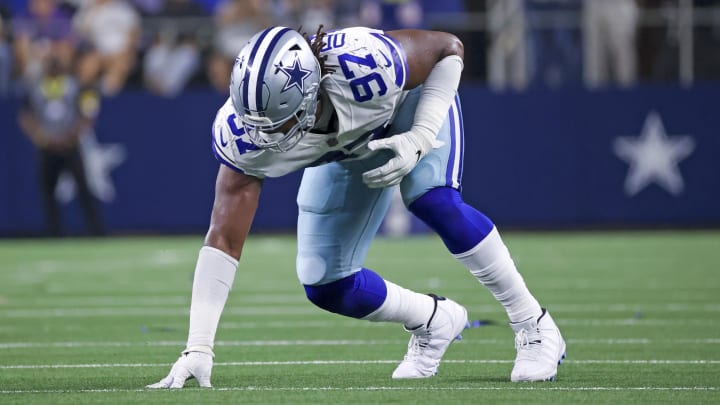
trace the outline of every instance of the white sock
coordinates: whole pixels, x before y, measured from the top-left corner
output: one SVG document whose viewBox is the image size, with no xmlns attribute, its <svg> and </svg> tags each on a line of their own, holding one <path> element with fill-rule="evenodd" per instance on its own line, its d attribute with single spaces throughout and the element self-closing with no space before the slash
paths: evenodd
<svg viewBox="0 0 720 405">
<path fill-rule="evenodd" d="M 369 320 L 375 322 L 392 322 L 401 323 L 408 329 L 413 329 L 426 324 L 429 320 L 435 307 L 434 299 L 428 295 L 418 293 L 399 286 L 384 279 L 387 291 L 386 299 L 380 307 L 362 319 Z"/>
<path fill-rule="evenodd" d="M 496 228 L 491 231 L 478 245 L 467 252 L 454 255 L 454 257 L 467 267 L 479 282 L 486 286 L 505 309 L 511 322 L 520 322 L 533 317 L 538 317 L 541 313 L 541 306 L 529 291 L 521 275 L 518 271 L 511 257 Z"/>
<path fill-rule="evenodd" d="M 199 351 L 213 355 L 214 340 L 220 317 L 226 302 L 228 295 L 233 283 L 238 263 L 235 259 L 222 251 L 205 245 L 200 250 L 194 276 L 190 314 L 189 334 L 185 351 Z"/>
</svg>

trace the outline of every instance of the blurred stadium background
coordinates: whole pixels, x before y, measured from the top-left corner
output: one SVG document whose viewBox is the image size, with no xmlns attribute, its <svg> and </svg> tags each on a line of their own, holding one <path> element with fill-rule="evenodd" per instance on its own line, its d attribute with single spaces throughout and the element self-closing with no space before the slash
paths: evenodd
<svg viewBox="0 0 720 405">
<path fill-rule="evenodd" d="M 217 164 L 210 149 L 210 126 L 215 112 L 227 96 L 228 73 L 235 53 L 250 35 L 268 24 L 283 24 L 313 32 L 320 23 L 328 27 L 366 25 L 389 29 L 420 27 L 454 32 L 465 42 L 466 66 L 460 91 L 463 100 L 466 138 L 463 196 L 506 228 L 541 229 L 684 227 L 717 227 L 720 223 L 720 67 L 720 0 L 444 0 L 353 0 L 0 0 L 0 237 L 45 235 L 45 223 L 37 177 L 36 150 L 18 126 L 18 111 L 32 83 L 38 83 L 51 60 L 64 66 L 83 85 L 100 91 L 100 107 L 92 130 L 81 142 L 90 189 L 98 200 L 106 234 L 168 234 L 205 232 L 209 216 Z M 253 232 L 294 230 L 296 210 L 294 196 L 299 176 L 267 181 Z M 76 236 L 88 233 L 71 178 L 60 181 L 55 195 L 62 202 L 65 233 Z M 393 209 L 384 231 L 397 234 L 424 230 L 400 208 Z"/>
</svg>

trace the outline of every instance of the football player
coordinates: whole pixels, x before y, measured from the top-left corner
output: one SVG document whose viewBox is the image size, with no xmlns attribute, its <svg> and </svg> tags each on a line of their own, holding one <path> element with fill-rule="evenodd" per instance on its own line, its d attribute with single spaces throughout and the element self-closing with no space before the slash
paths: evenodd
<svg viewBox="0 0 720 405">
<path fill-rule="evenodd" d="M 358 27 L 324 33 L 320 28 L 313 38 L 286 27 L 271 27 L 254 35 L 239 53 L 231 75 L 230 97 L 218 112 L 213 127 L 213 150 L 220 163 L 210 224 L 195 270 L 187 345 L 167 376 L 149 388 L 181 388 L 188 378 L 196 377 L 200 386 L 209 387 L 214 355 L 213 348 L 215 334 L 256 209 L 263 179 L 305 169 L 297 198 L 299 213 L 297 229 L 298 247 L 296 269 L 309 301 L 325 310 L 357 319 L 400 323 L 411 335 L 407 353 L 392 374 L 393 379 L 424 378 L 435 375 L 444 352 L 467 324 L 467 310 L 455 301 L 435 295 L 420 294 L 390 282 L 363 265 L 368 248 L 390 204 L 394 185 L 399 185 L 406 207 L 438 233 L 451 253 L 504 307 L 516 336 L 517 355 L 511 374 L 511 381 L 541 381 L 554 379 L 566 345 L 553 319 L 528 290 L 493 222 L 479 211 L 463 202 L 460 194 L 463 152 L 463 126 L 457 90 L 463 66 L 463 44 L 449 33 L 418 30 L 383 31 Z"/>
</svg>

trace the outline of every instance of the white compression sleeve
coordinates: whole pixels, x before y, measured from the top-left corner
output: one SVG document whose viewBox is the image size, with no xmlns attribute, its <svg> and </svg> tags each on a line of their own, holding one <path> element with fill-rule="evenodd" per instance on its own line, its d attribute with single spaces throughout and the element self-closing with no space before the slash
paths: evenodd
<svg viewBox="0 0 720 405">
<path fill-rule="evenodd" d="M 457 55 L 451 55 L 440 60 L 433 68 L 424 83 L 420 98 L 417 105 L 411 132 L 418 134 L 417 139 L 425 153 L 429 152 L 433 147 L 433 143 L 448 114 L 448 110 L 450 106 L 458 88 L 463 67 L 463 59 Z"/>
<path fill-rule="evenodd" d="M 493 229 L 478 245 L 466 252 L 454 255 L 455 258 L 465 265 L 478 281 L 488 288 L 494 296 L 504 307 L 511 322 L 520 322 L 532 318 L 537 318 L 542 312 L 540 305 L 528 289 L 523 278 L 517 269 L 512 258 L 497 229 Z"/>
<path fill-rule="evenodd" d="M 362 318 L 373 322 L 396 322 L 401 323 L 407 328 L 413 328 L 419 325 L 425 325 L 432 315 L 435 304 L 433 298 L 428 295 L 415 292 L 397 285 L 391 282 L 384 280 L 386 286 L 387 294 L 386 298 L 382 305 L 370 314 Z"/>
<path fill-rule="evenodd" d="M 220 250 L 209 246 L 204 246 L 200 250 L 196 266 L 193 283 L 189 330 L 187 346 L 184 352 L 193 351 L 205 352 L 214 356 L 213 349 L 215 336 L 221 314 L 224 308 L 228 295 L 233 283 L 238 262 L 232 257 Z"/>
</svg>

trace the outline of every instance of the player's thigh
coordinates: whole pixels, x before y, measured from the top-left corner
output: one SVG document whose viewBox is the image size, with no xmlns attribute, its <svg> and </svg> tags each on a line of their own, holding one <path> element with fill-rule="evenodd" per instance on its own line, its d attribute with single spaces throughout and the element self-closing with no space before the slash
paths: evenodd
<svg viewBox="0 0 720 405">
<path fill-rule="evenodd" d="M 357 271 L 361 268 L 370 245 L 389 206 L 392 193 L 384 189 L 369 189 L 362 181 L 362 172 L 367 169 L 365 161 L 348 164 L 333 163 L 305 170 L 298 194 L 297 200 L 299 211 L 297 232 L 298 240 L 297 272 L 301 283 L 309 285 L 325 284 L 345 277 Z"/>
<path fill-rule="evenodd" d="M 456 95 L 450 107 L 446 118 L 437 136 L 437 140 L 442 142 L 442 146 L 429 152 L 403 180 L 400 185 L 404 203 L 408 205 L 428 191 L 437 187 L 451 187 L 459 190 L 461 183 L 463 157 L 464 139 L 461 108 L 459 99 Z M 413 90 L 408 96 L 399 110 L 390 129 L 391 133 L 401 133 L 410 129 L 414 120 L 415 108 L 421 92 Z"/>
</svg>

